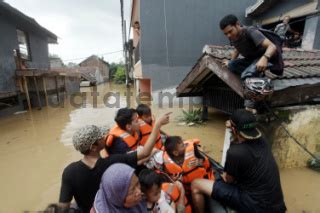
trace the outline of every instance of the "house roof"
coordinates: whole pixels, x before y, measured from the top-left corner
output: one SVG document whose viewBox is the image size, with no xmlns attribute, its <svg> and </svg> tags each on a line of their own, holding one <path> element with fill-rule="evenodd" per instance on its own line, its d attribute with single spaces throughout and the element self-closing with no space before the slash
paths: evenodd
<svg viewBox="0 0 320 213">
<path fill-rule="evenodd" d="M 48 43 L 57 43 L 57 36 L 53 33 L 48 30 L 37 23 L 35 19 L 26 15 L 20 11 L 6 3 L 1 0 L 0 1 L 0 16 L 5 16 L 9 18 L 11 20 L 19 26 L 16 27 L 24 28 L 21 30 L 25 30 L 27 29 L 31 31 L 39 33 L 47 37 L 48 41 Z"/>
<path fill-rule="evenodd" d="M 233 48 L 230 46 L 222 46 L 206 45 L 203 50 L 203 54 L 177 88 L 177 96 L 180 97 L 201 95 L 205 89 L 204 85 L 213 78 L 219 78 L 236 93 L 243 98 L 243 89 L 239 77 L 232 73 L 225 67 L 221 64 L 224 59 L 231 59 L 231 53 Z M 280 98 L 286 92 L 288 88 L 299 88 L 308 85 L 314 86 L 315 85 L 320 85 L 320 51 L 314 50 L 315 51 L 310 51 L 299 49 L 289 49 L 285 48 L 283 51 L 284 65 L 284 72 L 283 76 L 276 76 L 269 73 L 269 78 L 271 76 L 275 92 L 273 96 L 276 98 Z M 320 98 L 320 91 L 318 90 L 311 94 Z M 309 91 L 305 90 L 302 96 L 308 96 L 308 92 L 312 91 L 311 87 Z M 280 103 L 277 99 L 276 102 Z"/>
<path fill-rule="evenodd" d="M 88 61 L 91 60 L 99 60 L 105 64 L 109 66 L 109 63 L 105 61 L 104 60 L 104 59 L 99 57 L 95 55 L 92 55 L 90 56 L 78 64 L 81 66 L 82 63 L 83 65 L 83 63 Z"/>
<path fill-rule="evenodd" d="M 266 11 L 273 6 L 279 1 L 277 0 L 256 0 L 258 1 L 254 4 L 250 6 L 246 9 L 246 17 L 249 16 L 255 16 L 261 14 Z"/>
<path fill-rule="evenodd" d="M 316 50 L 291 49 L 288 48 L 283 48 L 284 70 L 283 76 L 274 76 L 274 79 L 288 79 L 297 78 L 316 77 L 320 77 L 320 51 Z M 234 49 L 230 46 L 221 46 L 207 45 L 204 49 L 204 53 L 214 58 L 218 61 L 225 59 L 231 60 L 231 51 Z"/>
</svg>

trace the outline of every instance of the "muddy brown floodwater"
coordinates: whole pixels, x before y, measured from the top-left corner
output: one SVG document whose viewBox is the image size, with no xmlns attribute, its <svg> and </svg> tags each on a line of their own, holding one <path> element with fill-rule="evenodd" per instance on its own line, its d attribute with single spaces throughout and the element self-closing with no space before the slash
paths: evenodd
<svg viewBox="0 0 320 213">
<path fill-rule="evenodd" d="M 58 201 L 62 169 L 71 162 L 80 159 L 81 155 L 74 150 L 70 145 L 73 132 L 79 127 L 86 124 L 113 125 L 113 118 L 118 107 L 126 107 L 125 86 L 105 84 L 98 86 L 99 95 L 96 103 L 91 96 L 92 88 L 82 89 L 87 95 L 82 108 L 76 108 L 67 102 L 61 108 L 45 108 L 3 118 L 0 118 L 0 187 L 1 191 L 0 198 L 0 213 L 12 213 L 43 210 L 50 203 Z M 286 202 L 289 212 L 320 213 L 320 174 L 306 168 L 280 169 L 281 180 Z M 163 108 L 152 106 L 155 115 L 172 110 L 171 123 L 164 127 L 164 131 L 171 135 L 181 135 L 184 139 L 193 138 L 199 138 L 205 151 L 217 160 L 221 159 L 225 129 L 224 123 L 228 116 L 211 109 L 209 112 L 210 120 L 204 125 L 191 127 L 179 126 L 179 118 L 182 114 L 181 109 L 177 106 L 170 108 L 164 104 Z M 105 107 L 102 95 L 109 93 L 114 96 L 105 98 L 109 105 L 116 104 L 116 108 Z M 130 104 L 134 106 L 134 99 Z"/>
</svg>

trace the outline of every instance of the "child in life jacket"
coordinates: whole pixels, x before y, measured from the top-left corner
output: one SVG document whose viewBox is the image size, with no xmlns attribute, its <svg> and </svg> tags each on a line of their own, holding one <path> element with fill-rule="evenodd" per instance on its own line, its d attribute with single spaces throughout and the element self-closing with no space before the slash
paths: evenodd
<svg viewBox="0 0 320 213">
<path fill-rule="evenodd" d="M 214 174 L 210 164 L 209 159 L 205 156 L 203 156 L 196 152 L 195 146 L 201 142 L 197 139 L 183 141 L 180 136 L 171 136 L 167 138 L 165 145 L 165 150 L 163 153 L 163 171 L 169 175 L 174 181 L 179 180 L 183 183 L 185 189 L 188 196 L 190 194 L 191 190 L 190 186 L 192 181 L 198 178 L 210 179 L 214 180 Z"/>
<path fill-rule="evenodd" d="M 176 212 L 181 213 L 185 212 L 190 213 L 192 212 L 191 207 L 188 203 L 186 198 L 184 195 L 184 190 L 182 184 L 179 182 L 171 183 L 167 182 L 163 183 L 164 180 L 162 176 L 154 171 L 149 169 L 145 169 L 140 172 L 139 176 L 139 180 L 141 187 L 141 189 L 144 194 L 146 198 L 147 204 L 147 208 L 149 213 L 162 213 L 160 212 L 172 213 Z"/>
<path fill-rule="evenodd" d="M 153 126 L 155 122 L 153 118 L 151 110 L 149 106 L 145 104 L 139 104 L 137 108 L 136 107 L 136 111 L 138 114 L 139 118 L 138 118 L 140 134 L 141 134 L 141 139 L 139 143 L 139 145 L 144 146 L 153 128 Z M 157 137 L 155 147 L 156 148 L 160 150 L 163 148 L 164 141 L 166 136 L 167 135 L 160 130 Z"/>
</svg>

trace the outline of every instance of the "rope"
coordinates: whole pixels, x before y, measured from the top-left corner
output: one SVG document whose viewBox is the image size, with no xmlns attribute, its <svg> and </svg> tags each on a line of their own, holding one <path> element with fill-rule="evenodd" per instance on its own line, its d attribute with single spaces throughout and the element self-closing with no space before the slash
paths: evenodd
<svg viewBox="0 0 320 213">
<path fill-rule="evenodd" d="M 270 112 L 274 117 L 275 115 L 275 118 L 281 122 L 280 126 L 281 126 L 289 137 L 297 144 L 306 152 L 313 158 L 318 161 L 320 162 L 320 159 L 317 157 L 303 145 L 293 136 L 285 126 L 284 124 L 285 122 L 277 115 L 276 114 L 268 105 L 265 101 L 265 99 L 263 102 L 265 106 L 269 113 Z"/>
</svg>

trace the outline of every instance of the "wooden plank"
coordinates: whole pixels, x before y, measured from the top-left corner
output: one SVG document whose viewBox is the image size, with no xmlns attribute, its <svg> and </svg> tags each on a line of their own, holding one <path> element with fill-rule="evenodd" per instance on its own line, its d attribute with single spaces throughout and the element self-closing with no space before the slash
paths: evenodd
<svg viewBox="0 0 320 213">
<path fill-rule="evenodd" d="M 32 111 L 30 99 L 28 88 L 26 76 L 23 76 L 24 88 L 27 100 L 27 104 L 28 104 L 29 111 Z"/>
<path fill-rule="evenodd" d="M 310 103 L 314 103 L 318 102 L 319 104 L 320 92 L 320 83 L 316 84 L 310 85 L 304 85 L 292 87 L 289 87 L 283 90 L 275 91 L 272 95 L 270 101 L 272 107 L 282 106 L 297 105 L 305 104 Z"/>
<path fill-rule="evenodd" d="M 241 84 L 240 78 L 231 72 L 225 67 L 223 67 L 221 63 L 217 63 L 214 59 L 210 58 L 208 60 L 208 68 L 213 72 L 223 81 L 230 87 L 239 95 L 242 97 L 243 97 L 243 88 Z"/>
<path fill-rule="evenodd" d="M 40 93 L 39 92 L 37 80 L 35 76 L 33 78 L 35 86 L 37 96 L 38 104 L 39 105 L 38 109 L 41 109 L 42 108 L 41 105 Z"/>
<path fill-rule="evenodd" d="M 55 80 L 56 90 L 57 100 L 60 105 L 59 89 L 58 84 L 58 76 L 55 76 Z"/>
<path fill-rule="evenodd" d="M 45 96 L 46 104 L 47 108 L 49 106 L 48 97 L 48 96 L 46 88 L 46 78 L 44 75 L 42 78 L 44 92 Z"/>
<path fill-rule="evenodd" d="M 68 96 L 67 85 L 67 81 L 66 78 L 68 77 L 64 76 L 64 88 L 66 99 Z"/>
<path fill-rule="evenodd" d="M 33 71 L 26 71 L 28 70 L 20 71 L 22 70 L 17 70 L 16 73 L 17 76 L 34 76 Z"/>
</svg>

